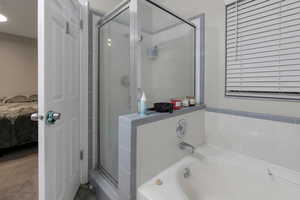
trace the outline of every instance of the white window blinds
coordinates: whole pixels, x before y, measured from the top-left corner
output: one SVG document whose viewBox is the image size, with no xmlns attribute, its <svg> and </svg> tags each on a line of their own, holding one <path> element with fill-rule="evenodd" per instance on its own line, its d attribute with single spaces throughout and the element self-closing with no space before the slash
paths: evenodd
<svg viewBox="0 0 300 200">
<path fill-rule="evenodd" d="M 235 96 L 264 97 L 300 99 L 300 0 L 239 0 L 226 6 L 226 95 Z"/>
</svg>

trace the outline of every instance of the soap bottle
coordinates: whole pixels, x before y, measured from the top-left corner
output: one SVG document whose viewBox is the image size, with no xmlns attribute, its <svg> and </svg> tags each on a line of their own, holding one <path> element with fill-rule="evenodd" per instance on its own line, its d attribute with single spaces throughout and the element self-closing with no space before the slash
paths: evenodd
<svg viewBox="0 0 300 200">
<path fill-rule="evenodd" d="M 139 103 L 140 107 L 139 109 L 140 113 L 141 116 L 145 116 L 147 111 L 146 98 L 146 96 L 144 92 L 143 91 L 142 96 Z"/>
<path fill-rule="evenodd" d="M 139 87 L 137 91 L 137 111 L 140 115 L 141 111 L 141 109 L 140 111 L 141 107 L 140 103 L 142 95 L 142 91 Z"/>
</svg>

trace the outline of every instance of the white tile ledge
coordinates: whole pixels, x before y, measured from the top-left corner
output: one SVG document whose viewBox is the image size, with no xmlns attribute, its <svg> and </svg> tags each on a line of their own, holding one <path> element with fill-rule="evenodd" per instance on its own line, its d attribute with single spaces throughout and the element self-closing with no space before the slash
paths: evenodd
<svg viewBox="0 0 300 200">
<path fill-rule="evenodd" d="M 230 115 L 234 115 L 244 117 L 246 117 L 258 119 L 267 120 L 281 122 L 295 124 L 300 124 L 300 118 L 298 117 L 285 116 L 281 115 L 277 115 L 262 113 L 251 112 L 236 110 L 227 109 L 221 108 L 208 107 L 207 106 L 206 111 L 210 112 L 226 114 Z"/>
<path fill-rule="evenodd" d="M 129 121 L 135 126 L 143 125 L 144 124 L 162 120 L 164 119 L 171 118 L 176 116 L 185 114 L 193 112 L 200 110 L 203 110 L 207 107 L 203 104 L 199 105 L 198 105 L 191 107 L 184 108 L 180 110 L 174 110 L 174 112 L 172 113 L 162 113 L 154 112 L 149 112 L 149 114 L 145 116 L 142 116 L 137 113 L 130 114 L 121 116 L 118 118 L 120 119 Z"/>
</svg>

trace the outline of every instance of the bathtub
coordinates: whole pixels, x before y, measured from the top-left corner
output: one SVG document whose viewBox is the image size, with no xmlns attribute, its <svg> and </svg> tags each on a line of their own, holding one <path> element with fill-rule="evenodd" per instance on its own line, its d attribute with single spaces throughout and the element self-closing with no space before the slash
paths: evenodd
<svg viewBox="0 0 300 200">
<path fill-rule="evenodd" d="M 147 182 L 138 188 L 137 200 L 300 200 L 300 173 L 256 159 L 232 152 L 229 152 L 209 145 L 198 148 L 194 154 L 186 157 Z"/>
</svg>

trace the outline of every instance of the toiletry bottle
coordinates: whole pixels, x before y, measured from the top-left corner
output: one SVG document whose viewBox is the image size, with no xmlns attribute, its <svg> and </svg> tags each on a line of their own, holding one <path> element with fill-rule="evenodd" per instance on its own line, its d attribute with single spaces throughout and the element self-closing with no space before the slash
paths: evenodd
<svg viewBox="0 0 300 200">
<path fill-rule="evenodd" d="M 147 109 L 146 100 L 146 96 L 144 92 L 143 92 L 142 96 L 140 100 L 140 107 L 139 111 L 140 109 L 140 114 L 141 116 L 145 116 L 146 114 Z"/>
<path fill-rule="evenodd" d="M 141 109 L 140 101 L 141 103 L 142 93 L 143 93 L 141 89 L 142 88 L 138 88 L 137 93 L 137 111 L 140 115 L 141 111 L 140 109 Z"/>
</svg>

